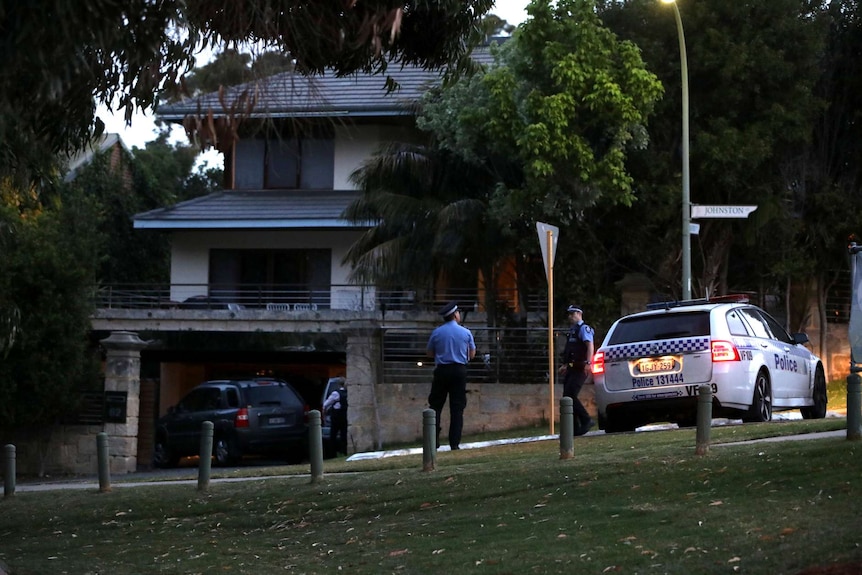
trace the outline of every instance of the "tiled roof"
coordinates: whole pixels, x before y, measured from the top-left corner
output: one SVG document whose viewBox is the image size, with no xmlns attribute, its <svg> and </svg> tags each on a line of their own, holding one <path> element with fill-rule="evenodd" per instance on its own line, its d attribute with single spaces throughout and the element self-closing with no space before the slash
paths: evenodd
<svg viewBox="0 0 862 575">
<path fill-rule="evenodd" d="M 222 191 L 167 207 L 138 214 L 134 216 L 134 229 L 176 229 L 264 229 L 353 228 L 360 227 L 341 219 L 340 215 L 351 201 L 359 195 L 359 191 L 323 191 L 313 190 L 291 191 Z"/>
<path fill-rule="evenodd" d="M 224 100 L 229 107 L 244 90 L 254 95 L 256 103 L 251 117 L 345 117 L 411 115 L 410 106 L 434 83 L 439 82 L 440 71 L 428 71 L 416 68 L 399 69 L 387 72 L 400 86 L 397 90 L 387 94 L 386 85 L 386 75 L 360 75 L 337 77 L 331 74 L 309 77 L 289 72 L 278 74 L 256 84 L 250 83 L 227 89 Z M 205 112 L 211 108 L 215 116 L 225 112 L 216 92 L 199 97 L 187 99 L 175 104 L 161 106 L 157 114 L 163 120 L 174 121 L 182 120 L 186 115 Z"/>
<path fill-rule="evenodd" d="M 243 92 L 254 95 L 255 103 L 251 116 L 271 118 L 288 117 L 363 117 L 412 115 L 411 107 L 430 86 L 441 81 L 440 70 L 426 70 L 413 66 L 397 67 L 391 65 L 384 74 L 361 74 L 339 77 L 330 72 L 309 77 L 293 72 L 282 73 L 254 82 L 227 88 L 223 100 L 229 108 Z M 227 113 L 216 92 L 158 107 L 157 116 L 164 121 L 180 121 L 189 114 L 206 113 L 209 109 L 217 116 Z M 473 52 L 473 60 L 482 63 L 492 62 L 489 49 L 480 49 Z M 397 90 L 387 93 L 386 82 L 388 76 L 398 84 Z"/>
<path fill-rule="evenodd" d="M 222 99 L 228 107 L 245 91 L 254 92 L 256 105 L 250 115 L 254 117 L 278 118 L 305 117 L 350 118 L 414 115 L 412 107 L 429 87 L 441 80 L 441 72 L 413 67 L 398 68 L 393 66 L 384 74 L 374 75 L 360 74 L 342 77 L 327 73 L 321 76 L 307 77 L 293 73 L 282 73 L 263 80 L 226 89 L 224 99 L 213 93 L 160 107 L 156 115 L 162 120 L 179 122 L 186 116 L 211 110 L 215 116 L 225 115 Z M 134 229 L 188 230 L 221 229 L 313 229 L 368 227 L 353 225 L 339 217 L 353 198 L 358 197 L 359 191 L 274 190 L 226 190 L 164 208 L 134 215 Z M 485 49 L 473 52 L 473 59 L 481 63 L 491 63 L 490 51 Z M 387 92 L 386 85 L 388 75 L 399 85 L 395 91 Z"/>
</svg>

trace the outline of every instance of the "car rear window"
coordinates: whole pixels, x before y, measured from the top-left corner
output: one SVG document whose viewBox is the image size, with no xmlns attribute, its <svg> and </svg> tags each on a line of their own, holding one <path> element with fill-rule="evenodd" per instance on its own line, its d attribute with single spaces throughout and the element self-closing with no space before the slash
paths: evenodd
<svg viewBox="0 0 862 575">
<path fill-rule="evenodd" d="M 250 386 L 245 388 L 245 397 L 248 404 L 255 407 L 270 406 L 290 406 L 299 403 L 291 389 L 282 384 L 274 383 L 270 385 L 260 385 Z"/>
<path fill-rule="evenodd" d="M 623 319 L 615 327 L 608 343 L 612 345 L 631 343 L 635 342 L 699 336 L 709 336 L 710 330 L 709 311 L 700 311 L 699 312 L 677 313 L 670 313 L 658 315 L 641 316 Z"/>
</svg>

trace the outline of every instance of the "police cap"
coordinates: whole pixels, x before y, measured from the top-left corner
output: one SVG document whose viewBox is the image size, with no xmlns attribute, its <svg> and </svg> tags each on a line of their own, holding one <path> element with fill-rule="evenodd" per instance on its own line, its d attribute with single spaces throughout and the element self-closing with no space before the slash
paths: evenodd
<svg viewBox="0 0 862 575">
<path fill-rule="evenodd" d="M 439 310 L 440 315 L 445 318 L 453 313 L 458 310 L 457 303 L 453 301 L 448 303 Z"/>
</svg>

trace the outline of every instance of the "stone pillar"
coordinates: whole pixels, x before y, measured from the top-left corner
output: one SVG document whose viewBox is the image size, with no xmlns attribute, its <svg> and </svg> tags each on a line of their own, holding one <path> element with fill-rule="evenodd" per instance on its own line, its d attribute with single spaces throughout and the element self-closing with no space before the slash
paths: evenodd
<svg viewBox="0 0 862 575">
<path fill-rule="evenodd" d="M 106 352 L 105 377 L 105 391 L 127 392 L 125 423 L 106 423 L 104 431 L 108 434 L 110 467 L 111 473 L 129 473 L 137 470 L 137 449 L 139 422 L 140 396 L 140 352 L 147 344 L 138 337 L 137 333 L 128 331 L 113 331 L 111 335 L 100 342 Z"/>
<path fill-rule="evenodd" d="M 346 377 L 349 401 L 348 416 L 348 451 L 352 453 L 379 449 L 381 442 L 381 433 L 377 400 L 378 388 L 382 378 L 382 352 L 381 343 L 382 331 L 376 322 L 365 320 L 351 322 L 346 332 L 347 339 L 346 352 Z"/>
</svg>

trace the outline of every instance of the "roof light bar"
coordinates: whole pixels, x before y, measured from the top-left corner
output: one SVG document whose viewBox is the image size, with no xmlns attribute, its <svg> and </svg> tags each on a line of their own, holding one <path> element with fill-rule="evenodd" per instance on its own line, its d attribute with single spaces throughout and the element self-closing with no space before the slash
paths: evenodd
<svg viewBox="0 0 862 575">
<path fill-rule="evenodd" d="M 728 295 L 717 296 L 710 298 L 701 298 L 686 300 L 675 300 L 651 303 L 646 306 L 648 310 L 665 309 L 697 305 L 721 303 L 748 303 L 750 300 L 748 295 L 744 294 L 726 294 Z"/>
</svg>

